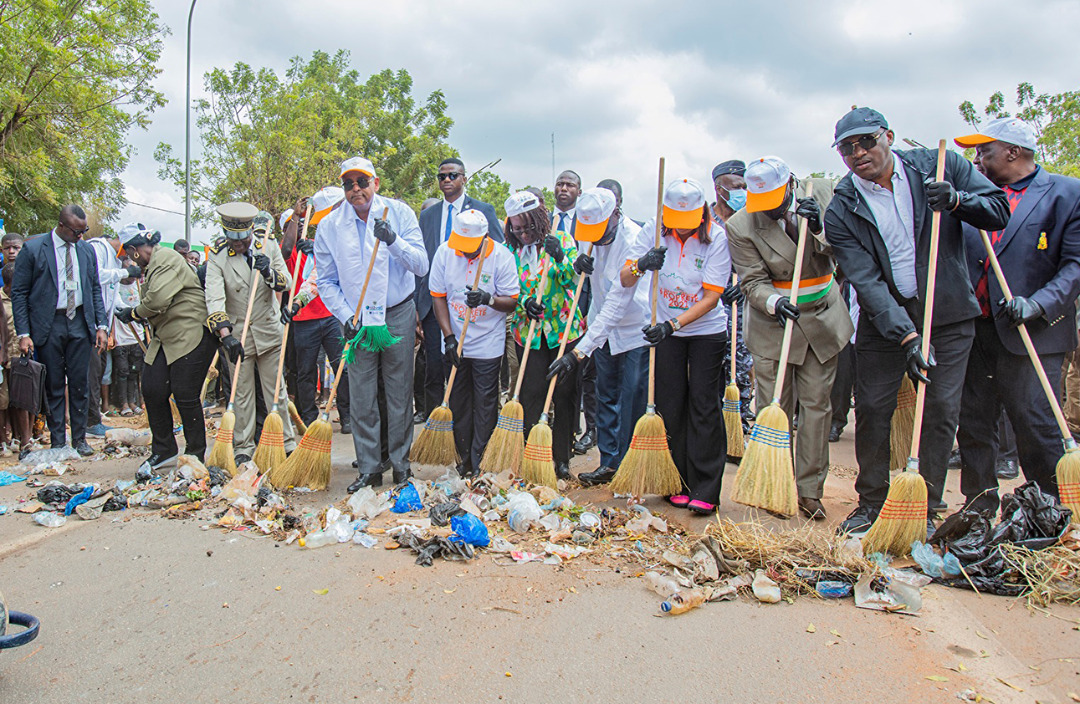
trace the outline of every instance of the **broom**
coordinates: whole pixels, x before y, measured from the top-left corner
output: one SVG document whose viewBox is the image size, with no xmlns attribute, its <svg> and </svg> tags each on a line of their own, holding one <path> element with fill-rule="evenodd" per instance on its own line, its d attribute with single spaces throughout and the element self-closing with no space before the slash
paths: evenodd
<svg viewBox="0 0 1080 704">
<path fill-rule="evenodd" d="M 648 396 L 646 413 L 636 423 L 629 447 L 609 486 L 613 492 L 639 497 L 645 494 L 673 495 L 682 489 L 682 481 L 668 448 L 666 430 L 663 419 L 655 412 L 655 346 L 651 346 L 649 352 Z M 661 156 L 659 164 L 658 191 L 656 213 L 654 247 L 660 247 L 662 229 L 665 159 Z M 651 324 L 655 326 L 658 296 L 659 272 L 653 272 L 651 298 Z"/>
<path fill-rule="evenodd" d="M 741 415 L 741 406 L 740 391 L 736 382 L 736 358 L 738 311 L 738 304 L 733 302 L 731 321 L 730 382 L 725 389 L 722 410 L 727 436 L 727 456 L 734 458 L 742 458 L 744 451 L 744 438 Z M 737 286 L 738 280 L 737 275 L 733 275 L 732 286 Z"/>
<path fill-rule="evenodd" d="M 1020 336 L 1053 412 L 1063 438 L 1064 454 L 1057 463 L 1056 472 L 1060 502 L 1073 512 L 1073 523 L 1080 521 L 1080 453 L 1062 412 L 1058 398 L 1050 384 L 1033 344 L 1025 324 L 1020 324 L 1018 328 Z M 1000 265 L 986 231 L 979 231 L 996 277 L 1007 300 L 1011 300 L 1013 295 L 1001 269 Z"/>
<path fill-rule="evenodd" d="M 524 448 L 522 464 L 522 479 L 533 484 L 557 488 L 557 479 L 552 454 L 552 431 L 549 422 L 549 414 L 555 387 L 560 378 L 556 376 L 551 378 L 540 418 L 536 424 L 531 428 Z M 578 280 L 556 358 L 562 357 L 565 351 L 585 280 L 588 276 L 581 274 Z M 587 256 L 591 256 L 595 243 L 589 243 Z M 519 380 L 524 376 L 519 368 Z M 538 297 L 544 293 L 538 290 Z"/>
<path fill-rule="evenodd" d="M 302 435 L 307 432 L 307 426 L 303 421 L 295 404 L 292 400 L 289 400 L 288 405 L 288 410 L 291 419 L 298 433 Z"/>
<path fill-rule="evenodd" d="M 252 458 L 256 465 L 264 475 L 272 475 L 268 478 L 273 485 L 272 472 L 285 461 L 286 455 L 283 443 L 284 427 L 284 420 L 279 411 L 278 401 L 283 374 L 289 323 L 284 326 L 279 356 L 279 363 L 275 384 L 272 406 L 264 421 L 261 437 Z M 301 263 L 301 257 L 294 242 L 294 267 L 285 309 L 291 310 Z M 304 218 L 302 231 L 299 236 L 299 240 L 306 239 L 312 208 L 309 201 Z"/>
<path fill-rule="evenodd" d="M 218 374 L 216 369 L 216 365 L 219 357 L 219 351 L 215 351 L 214 355 L 208 368 L 208 371 L 200 395 L 200 402 L 205 402 L 205 398 L 212 381 L 217 378 Z"/>
<path fill-rule="evenodd" d="M 731 497 L 735 502 L 760 508 L 775 514 L 787 517 L 795 515 L 798 509 L 789 420 L 780 403 L 784 383 L 788 369 L 788 361 L 795 322 L 789 319 L 785 324 L 772 400 L 758 415 L 737 474 Z M 807 220 L 803 219 L 799 224 L 798 243 L 789 299 L 797 305 L 807 238 Z M 807 186 L 806 197 L 811 197 L 813 183 Z"/>
<path fill-rule="evenodd" d="M 497 473 L 507 469 L 518 475 L 521 471 L 522 457 L 525 445 L 523 427 L 523 407 L 519 399 L 523 378 L 523 371 L 528 361 L 537 324 L 537 320 L 530 320 L 523 354 L 520 363 L 513 397 L 502 408 L 480 464 L 480 469 L 485 472 Z M 541 274 L 537 289 L 540 296 L 545 289 L 550 264 L 546 256 L 541 261 Z"/>
<path fill-rule="evenodd" d="M 909 377 L 905 375 L 902 380 L 897 397 L 897 405 L 891 420 L 890 443 L 890 466 L 895 467 L 902 466 L 906 458 L 906 454 L 910 448 L 914 419 L 914 410 L 916 395 L 915 389 Z"/>
<path fill-rule="evenodd" d="M 432 411 L 412 446 L 410 453 L 410 460 L 421 465 L 445 465 L 456 464 L 462 461 L 456 450 L 453 433 L 453 415 L 448 403 L 459 366 L 453 366 L 449 375 L 442 404 Z M 486 234 L 481 240 L 478 263 L 473 285 L 473 289 L 479 288 L 485 258 L 484 249 L 489 241 Z M 472 316 L 471 308 L 463 321 L 460 336 L 457 342 L 457 354 L 459 361 L 463 352 L 465 338 Z"/>
<path fill-rule="evenodd" d="M 346 341 L 342 357 L 339 363 L 329 398 L 321 415 L 306 430 L 297 447 L 281 465 L 272 482 L 277 486 L 303 486 L 315 490 L 327 489 L 331 474 L 331 446 L 333 430 L 329 420 L 329 412 L 334 402 L 347 359 L 351 360 L 355 356 L 349 354 L 354 345 L 361 344 L 361 331 L 351 339 Z M 364 300 L 381 241 L 376 238 L 352 322 L 353 327 L 359 323 Z M 383 212 L 383 220 L 388 212 L 388 206 Z M 386 334 L 393 338 L 387 329 Z"/>
<path fill-rule="evenodd" d="M 926 385 L 920 383 L 917 387 L 910 454 L 903 471 L 891 481 L 886 500 L 873 524 L 862 540 L 864 553 L 888 552 L 898 557 L 909 555 L 913 541 L 925 542 L 927 535 L 927 489 L 925 481 L 919 472 L 919 452 L 926 391 Z M 929 360 L 933 308 L 936 280 L 941 212 L 933 211 L 931 223 L 929 262 L 924 309 L 922 356 Z M 936 176 L 937 181 L 944 180 L 946 141 L 942 138 L 939 142 Z"/>
<path fill-rule="evenodd" d="M 230 398 L 225 411 L 222 415 L 218 431 L 214 444 L 206 458 L 205 466 L 215 466 L 228 471 L 231 475 L 235 476 L 237 468 L 235 460 L 233 445 L 233 436 L 236 420 L 234 404 L 238 388 L 239 373 L 242 359 L 238 358 L 233 364 L 233 371 Z M 250 284 L 250 292 L 245 319 L 240 340 L 241 346 L 245 343 L 250 324 L 254 301 L 258 290 L 258 280 L 259 272 L 253 268 Z"/>
</svg>

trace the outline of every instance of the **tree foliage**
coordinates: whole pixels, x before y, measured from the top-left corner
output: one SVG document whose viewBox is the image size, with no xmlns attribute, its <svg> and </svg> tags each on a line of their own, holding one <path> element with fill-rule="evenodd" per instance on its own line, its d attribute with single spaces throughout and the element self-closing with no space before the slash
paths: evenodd
<svg viewBox="0 0 1080 704">
<path fill-rule="evenodd" d="M 125 136 L 133 126 L 146 128 L 152 111 L 165 104 L 163 95 L 152 88 L 165 32 L 149 0 L 0 0 L 0 201 L 9 230 L 40 232 L 55 224 L 58 206 L 70 201 L 80 202 L 103 220 L 113 215 L 124 202 L 119 176 L 132 153 Z"/>
</svg>

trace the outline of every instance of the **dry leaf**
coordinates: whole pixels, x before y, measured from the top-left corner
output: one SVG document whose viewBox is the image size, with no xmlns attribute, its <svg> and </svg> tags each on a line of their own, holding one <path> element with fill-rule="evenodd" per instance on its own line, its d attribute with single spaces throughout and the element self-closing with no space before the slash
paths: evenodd
<svg viewBox="0 0 1080 704">
<path fill-rule="evenodd" d="M 329 591 L 329 589 L 325 588 L 324 589 L 312 590 L 314 594 L 319 595 L 327 595 Z"/>
<path fill-rule="evenodd" d="M 452 594 L 456 592 L 456 588 L 454 589 L 444 589 L 444 594 Z"/>
<path fill-rule="evenodd" d="M 831 634 L 838 638 L 843 638 L 843 636 L 835 629 L 830 629 L 830 634 Z"/>
<path fill-rule="evenodd" d="M 927 676 L 924 679 L 937 682 L 949 682 L 948 678 L 940 675 L 933 675 Z"/>
<path fill-rule="evenodd" d="M 1009 682 L 999 677 L 995 677 L 996 680 L 1005 685 L 1011 688 L 1016 691 L 1021 692 L 1025 691 L 1024 689 L 1012 684 Z"/>
<path fill-rule="evenodd" d="M 983 639 L 989 639 L 988 636 L 977 630 L 976 629 L 975 633 L 977 636 Z"/>
<path fill-rule="evenodd" d="M 814 624 L 810 622 L 806 628 L 806 632 L 810 633 L 814 633 L 816 632 L 816 628 Z"/>
<path fill-rule="evenodd" d="M 573 593 L 578 593 L 575 587 L 569 587 L 567 590 L 568 592 Z"/>
</svg>

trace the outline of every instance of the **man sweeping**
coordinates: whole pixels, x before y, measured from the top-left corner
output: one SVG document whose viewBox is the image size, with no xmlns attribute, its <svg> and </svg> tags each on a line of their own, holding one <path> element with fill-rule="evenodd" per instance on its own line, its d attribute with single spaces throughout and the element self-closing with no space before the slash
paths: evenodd
<svg viewBox="0 0 1080 704">
<path fill-rule="evenodd" d="M 746 207 L 727 219 L 727 235 L 733 263 L 748 303 L 746 311 L 746 343 L 753 356 L 758 399 L 773 399 L 786 320 L 794 326 L 788 360 L 788 382 L 780 395 L 781 405 L 789 419 L 794 417 L 797 397 L 799 424 L 795 440 L 795 470 L 799 511 L 808 518 L 822 521 L 826 516 L 821 500 L 829 463 L 828 437 L 831 426 L 831 394 L 839 354 L 855 330 L 834 280 L 835 266 L 829 245 L 825 240 L 821 213 L 827 208 L 832 195 L 833 181 L 821 178 L 797 179 L 783 160 L 769 155 L 747 165 L 745 175 L 748 191 Z M 807 221 L 808 234 L 797 301 L 790 299 L 797 247 L 799 217 Z M 806 197 L 807 188 L 812 186 L 812 197 Z"/>
<path fill-rule="evenodd" d="M 957 153 L 946 153 L 944 179 L 935 181 L 936 151 L 927 149 L 893 150 L 894 134 L 882 114 L 866 107 L 853 109 L 836 123 L 833 143 L 850 172 L 838 182 L 824 219 L 825 234 L 837 263 L 855 287 L 862 311 L 855 340 L 858 369 L 855 442 L 859 473 L 855 486 L 860 504 L 839 527 L 842 532 L 860 533 L 870 529 L 888 494 L 891 421 L 902 376 L 906 373 L 916 383 L 927 383 L 919 467 L 928 487 L 928 534 L 933 532 L 933 509 L 940 508 L 949 455 L 957 427 L 961 392 L 979 306 L 970 286 L 961 223 L 988 230 L 1001 230 L 1009 220 L 1007 197 Z M 932 355 L 923 356 L 921 337 L 930 253 L 932 213 L 940 212 L 940 245 L 932 328 Z"/>
</svg>

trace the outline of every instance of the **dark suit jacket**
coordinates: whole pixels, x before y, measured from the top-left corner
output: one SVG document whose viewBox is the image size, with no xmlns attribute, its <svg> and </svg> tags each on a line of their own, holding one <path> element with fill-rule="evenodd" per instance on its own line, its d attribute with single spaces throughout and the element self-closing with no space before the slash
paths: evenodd
<svg viewBox="0 0 1080 704">
<path fill-rule="evenodd" d="M 57 284 L 57 262 L 51 232 L 31 238 L 27 241 L 16 259 L 11 292 L 13 314 L 16 333 L 20 335 L 29 334 L 35 346 L 43 346 L 48 338 L 53 323 L 58 295 Z M 95 338 L 97 327 L 108 325 L 100 286 L 96 259 L 89 244 L 80 240 L 75 246 L 80 275 L 82 313 L 85 318 L 91 342 Z"/>
<path fill-rule="evenodd" d="M 839 181 L 824 219 L 825 234 L 837 263 L 856 290 L 862 314 L 868 318 L 882 336 L 898 343 L 911 332 L 921 331 L 928 271 L 932 212 L 927 203 L 924 181 L 935 177 L 937 152 L 928 148 L 895 152 L 903 165 L 911 189 L 916 249 L 917 298 L 905 300 L 896 288 L 888 252 L 869 205 L 860 197 L 850 172 Z M 951 151 L 946 153 L 945 179 L 960 193 L 960 203 L 954 211 L 942 213 L 941 220 L 933 324 L 946 325 L 976 318 L 980 310 L 969 278 L 962 223 L 989 230 L 1002 229 L 1009 220 L 1009 208 L 1005 194 L 982 175 L 961 155 Z"/>
<path fill-rule="evenodd" d="M 1050 173 L 1040 168 L 1012 215 L 994 250 L 1013 295 L 1026 297 L 1041 304 L 1046 316 L 1026 325 L 1038 352 L 1043 353 L 1068 353 L 1077 347 L 1076 300 L 1080 292 L 1080 180 Z M 964 225 L 971 284 L 976 285 L 984 271 L 988 271 L 988 286 L 991 314 L 997 315 L 1004 295 L 992 269 L 986 270 L 986 251 L 978 229 Z M 1014 355 L 1027 355 L 1018 331 L 1004 319 L 996 320 L 996 328 L 1004 346 Z"/>
<path fill-rule="evenodd" d="M 429 268 L 437 249 L 444 240 L 444 232 L 441 226 L 444 203 L 440 202 L 437 206 L 432 206 L 421 212 L 418 218 L 429 262 Z M 488 235 L 497 242 L 503 242 L 503 227 L 492 205 L 474 199 L 466 194 L 462 204 L 462 210 L 475 209 L 486 215 L 489 230 Z M 429 287 L 429 273 L 417 278 L 416 289 L 416 301 L 417 313 L 421 321 L 431 311 L 432 305 Z"/>
</svg>

